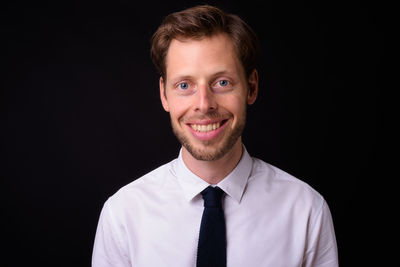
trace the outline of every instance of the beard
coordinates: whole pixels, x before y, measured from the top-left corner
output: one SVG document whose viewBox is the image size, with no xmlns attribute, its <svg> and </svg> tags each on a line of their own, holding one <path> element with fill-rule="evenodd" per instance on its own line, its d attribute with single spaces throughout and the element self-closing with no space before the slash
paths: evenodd
<svg viewBox="0 0 400 267">
<path fill-rule="evenodd" d="M 190 140 L 190 136 L 179 128 L 171 119 L 171 124 L 173 132 L 181 144 L 195 159 L 203 161 L 213 161 L 217 160 L 221 158 L 229 152 L 236 143 L 241 136 L 245 126 L 246 120 L 246 111 L 242 116 L 238 117 L 237 123 L 234 128 L 228 128 L 229 126 L 224 129 L 224 135 L 221 140 L 217 142 L 213 140 L 201 141 L 201 146 L 197 145 L 192 141 Z M 211 113 L 206 115 L 207 118 L 216 118 L 220 116 L 216 113 Z"/>
</svg>

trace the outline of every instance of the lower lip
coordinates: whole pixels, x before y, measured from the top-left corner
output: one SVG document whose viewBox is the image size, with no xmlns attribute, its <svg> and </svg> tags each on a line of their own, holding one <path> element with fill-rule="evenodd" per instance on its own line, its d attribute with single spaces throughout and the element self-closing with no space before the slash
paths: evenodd
<svg viewBox="0 0 400 267">
<path fill-rule="evenodd" d="M 199 140 L 204 141 L 208 141 L 217 138 L 221 133 L 225 127 L 227 123 L 225 122 L 217 129 L 206 132 L 195 131 L 190 125 L 187 125 L 193 136 Z"/>
</svg>

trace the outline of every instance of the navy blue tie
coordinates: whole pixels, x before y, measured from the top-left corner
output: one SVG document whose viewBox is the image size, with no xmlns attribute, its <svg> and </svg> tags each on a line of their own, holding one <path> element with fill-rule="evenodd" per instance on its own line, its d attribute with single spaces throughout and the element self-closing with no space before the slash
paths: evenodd
<svg viewBox="0 0 400 267">
<path fill-rule="evenodd" d="M 204 200 L 204 209 L 201 222 L 199 239 L 197 257 L 197 267 L 226 267 L 226 231 L 224 214 L 221 200 L 224 193 L 220 188 L 210 186 L 201 192 Z"/>
</svg>

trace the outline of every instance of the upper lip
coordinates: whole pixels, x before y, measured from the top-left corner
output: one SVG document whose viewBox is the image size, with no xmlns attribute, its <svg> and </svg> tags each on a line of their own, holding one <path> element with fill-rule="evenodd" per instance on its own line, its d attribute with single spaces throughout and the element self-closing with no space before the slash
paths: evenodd
<svg viewBox="0 0 400 267">
<path fill-rule="evenodd" d="M 193 120 L 186 123 L 186 124 L 190 125 L 194 124 L 201 125 L 206 125 L 213 124 L 219 122 L 221 123 L 222 122 L 227 119 L 218 118 L 220 119 L 215 119 L 199 120 Z"/>
</svg>

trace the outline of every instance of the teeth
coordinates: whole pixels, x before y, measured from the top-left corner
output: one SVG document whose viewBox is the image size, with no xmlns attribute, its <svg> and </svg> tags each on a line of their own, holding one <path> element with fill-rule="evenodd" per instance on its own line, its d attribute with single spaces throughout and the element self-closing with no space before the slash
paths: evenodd
<svg viewBox="0 0 400 267">
<path fill-rule="evenodd" d="M 206 132 L 218 129 L 220 126 L 220 122 L 215 123 L 206 125 L 192 124 L 191 125 L 192 129 L 199 132 Z"/>
</svg>

